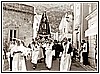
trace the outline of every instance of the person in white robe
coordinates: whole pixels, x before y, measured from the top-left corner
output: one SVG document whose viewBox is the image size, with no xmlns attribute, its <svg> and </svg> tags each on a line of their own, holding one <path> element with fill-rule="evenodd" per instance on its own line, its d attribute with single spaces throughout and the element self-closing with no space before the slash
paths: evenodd
<svg viewBox="0 0 100 74">
<path fill-rule="evenodd" d="M 9 66 L 9 70 L 12 71 L 12 66 L 13 54 L 13 48 L 17 46 L 16 39 L 17 38 L 13 38 L 8 49 L 8 58 Z"/>
<path fill-rule="evenodd" d="M 28 48 L 26 48 L 26 52 L 25 57 L 26 55 L 26 60 L 32 60 L 32 49 Z"/>
<path fill-rule="evenodd" d="M 17 42 L 17 46 L 13 47 L 12 50 L 13 56 L 12 67 L 12 71 L 16 72 L 17 71 L 26 71 L 26 67 L 24 55 L 25 55 L 25 48 L 22 44 L 21 46 L 21 42 L 18 38 Z"/>
<path fill-rule="evenodd" d="M 46 67 L 50 70 L 52 66 L 52 45 L 50 41 L 48 44 L 47 42 L 46 53 L 46 59 L 45 62 L 46 60 L 45 64 L 46 62 Z"/>
<path fill-rule="evenodd" d="M 39 55 L 39 46 L 37 42 L 37 40 L 34 46 L 34 50 L 32 52 L 32 61 L 31 61 L 33 65 L 33 69 L 35 69 L 36 68 Z"/>
<path fill-rule="evenodd" d="M 42 42 L 40 42 L 39 45 L 39 56 L 38 59 L 40 63 L 41 61 L 41 59 L 44 58 L 43 51 Z"/>
<path fill-rule="evenodd" d="M 64 47 L 63 55 L 62 53 L 60 64 L 60 71 L 70 71 L 71 63 L 71 56 L 72 55 L 68 54 L 69 42 L 68 43 L 67 38 L 64 38 L 63 49 Z"/>
<path fill-rule="evenodd" d="M 34 48 L 35 42 L 33 38 L 32 41 L 29 45 L 28 48 L 27 52 L 28 51 L 29 52 L 27 56 L 27 60 L 32 60 L 32 55 Z"/>
<path fill-rule="evenodd" d="M 34 63 L 34 52 L 36 51 L 33 51 L 37 49 L 35 47 L 36 43 L 35 42 L 33 43 L 34 42 L 30 43 L 30 47 L 29 47 L 32 51 L 32 56 L 31 60 L 32 58 L 31 62 Z"/>
<path fill-rule="evenodd" d="M 28 48 L 31 48 L 29 49 L 30 53 L 28 53 L 27 58 L 28 60 L 32 60 L 32 53 L 34 49 L 35 42 L 33 38 L 31 43 L 29 43 Z"/>
</svg>

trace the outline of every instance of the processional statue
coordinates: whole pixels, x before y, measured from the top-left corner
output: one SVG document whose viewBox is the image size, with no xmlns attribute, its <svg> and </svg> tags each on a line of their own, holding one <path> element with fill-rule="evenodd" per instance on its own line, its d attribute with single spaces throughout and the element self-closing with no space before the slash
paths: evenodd
<svg viewBox="0 0 100 74">
<path fill-rule="evenodd" d="M 42 16 L 41 21 L 39 27 L 38 33 L 38 37 L 43 40 L 45 40 L 49 38 L 50 38 L 50 28 L 49 23 L 47 18 L 46 11 L 45 11 Z"/>
</svg>

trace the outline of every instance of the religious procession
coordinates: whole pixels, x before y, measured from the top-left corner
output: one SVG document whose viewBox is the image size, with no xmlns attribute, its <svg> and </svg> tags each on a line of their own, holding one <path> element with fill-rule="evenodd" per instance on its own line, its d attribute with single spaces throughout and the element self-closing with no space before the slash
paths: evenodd
<svg viewBox="0 0 100 74">
<path fill-rule="evenodd" d="M 45 62 L 45 66 L 49 71 L 52 67 L 52 61 L 58 58 L 61 58 L 60 69 L 60 71 L 68 71 L 70 70 L 71 62 L 71 54 L 72 50 L 70 46 L 71 46 L 71 43 L 69 42 L 70 40 L 68 42 L 67 38 L 64 38 L 63 43 L 62 41 L 62 46 L 55 41 L 54 42 L 50 39 L 46 40 L 48 41 L 43 42 L 39 42 L 39 41 L 37 38 L 36 40 L 32 39 L 32 42 L 28 44 L 30 45 L 27 47 L 25 46 L 23 41 L 19 39 L 15 38 L 14 38 L 11 43 L 9 48 L 9 52 L 7 53 L 9 53 L 8 58 L 10 71 L 27 71 L 26 66 L 25 60 L 26 61 L 27 59 L 31 59 L 30 60 L 33 66 L 34 71 L 35 70 L 37 66 L 39 60 L 40 63 L 43 59 L 44 64 Z M 67 58 L 65 61 L 65 57 Z"/>
<path fill-rule="evenodd" d="M 97 8 L 98 3 L 86 3 L 78 2 L 74 3 L 72 2 L 70 3 L 66 2 L 62 3 L 58 2 L 59 3 L 53 2 L 45 2 L 42 3 L 38 2 L 24 3 L 16 2 L 12 3 L 2 2 L 2 7 L 3 23 L 3 37 L 1 43 L 2 41 L 2 68 L 3 72 L 33 72 L 37 71 L 46 72 L 52 72 L 50 71 L 56 72 L 60 71 L 61 72 L 69 72 L 73 71 L 77 72 L 86 71 L 97 71 L 98 67 L 98 54 L 97 45 L 98 39 L 97 24 L 94 24 L 95 23 L 93 22 L 97 23 Z M 91 10 L 94 8 L 96 10 Z M 92 24 L 88 22 L 90 22 L 94 23 Z M 92 26 L 89 28 L 90 24 Z"/>
</svg>

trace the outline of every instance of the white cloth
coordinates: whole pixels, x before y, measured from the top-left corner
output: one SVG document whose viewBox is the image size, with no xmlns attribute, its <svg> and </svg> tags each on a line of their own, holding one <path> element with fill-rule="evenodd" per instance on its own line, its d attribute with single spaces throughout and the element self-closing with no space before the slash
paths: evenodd
<svg viewBox="0 0 100 74">
<path fill-rule="evenodd" d="M 11 49 L 16 45 L 12 43 L 11 43 L 8 50 L 11 51 Z"/>
<path fill-rule="evenodd" d="M 13 57 L 13 53 L 17 50 L 17 45 L 13 45 L 15 46 L 10 50 L 11 57 Z"/>
<path fill-rule="evenodd" d="M 80 62 L 82 63 L 83 62 L 83 58 L 82 54 L 83 52 L 81 50 L 80 55 Z"/>
<path fill-rule="evenodd" d="M 30 46 L 30 50 L 29 48 L 27 58 L 28 60 L 32 59 L 32 53 L 34 49 L 34 45 L 31 41 Z"/>
<path fill-rule="evenodd" d="M 41 48 L 39 48 L 39 55 L 38 59 L 40 59 L 44 58 L 43 51 L 43 49 Z"/>
<path fill-rule="evenodd" d="M 32 63 L 37 64 L 38 57 L 39 55 L 39 51 L 33 51 L 32 54 Z"/>
<path fill-rule="evenodd" d="M 71 52 L 71 56 L 73 56 L 73 52 Z"/>
<path fill-rule="evenodd" d="M 52 56 L 55 56 L 55 50 L 52 51 Z"/>
<path fill-rule="evenodd" d="M 22 55 L 22 53 L 16 53 L 13 58 L 12 65 L 12 71 L 26 71 L 25 59 L 24 58 Z"/>
<path fill-rule="evenodd" d="M 26 50 L 25 55 L 27 60 L 31 60 L 32 56 L 32 50 L 29 48 L 25 48 Z"/>
<path fill-rule="evenodd" d="M 63 56 L 62 55 L 62 52 L 60 52 L 59 57 Z"/>
<path fill-rule="evenodd" d="M 70 54 L 68 54 L 65 56 L 64 57 L 64 53 L 61 58 L 60 67 L 60 71 L 69 71 L 70 70 L 71 62 L 71 58 Z"/>
<path fill-rule="evenodd" d="M 40 59 L 44 58 L 42 46 L 42 44 L 40 44 L 39 47 L 39 55 L 38 59 Z"/>
<path fill-rule="evenodd" d="M 37 64 L 37 62 L 39 55 L 39 46 L 37 45 L 36 44 L 37 48 L 34 46 L 34 50 L 32 52 L 32 63 Z"/>
<path fill-rule="evenodd" d="M 52 45 L 49 46 L 49 44 L 47 44 L 46 51 L 46 66 L 49 68 L 51 68 L 52 64 Z"/>
<path fill-rule="evenodd" d="M 43 47 L 46 47 L 46 43 L 45 44 L 44 42 Z"/>
<path fill-rule="evenodd" d="M 30 43 L 32 51 L 34 48 L 34 44 Z"/>
<path fill-rule="evenodd" d="M 69 54 L 67 54 L 70 42 L 69 44 L 69 42 L 65 45 L 63 45 L 64 49 L 63 53 L 61 57 L 60 67 L 60 71 L 69 71 L 70 70 L 71 62 L 71 55 Z"/>
<path fill-rule="evenodd" d="M 25 58 L 24 60 L 25 51 L 25 47 L 23 46 L 17 46 L 13 48 L 13 52 L 16 52 L 21 51 L 23 53 L 15 53 L 13 57 L 12 66 L 12 71 L 26 71 Z"/>
<path fill-rule="evenodd" d="M 46 50 L 46 64 L 48 68 L 51 68 L 52 62 L 52 50 L 48 50 L 50 49 Z"/>
</svg>

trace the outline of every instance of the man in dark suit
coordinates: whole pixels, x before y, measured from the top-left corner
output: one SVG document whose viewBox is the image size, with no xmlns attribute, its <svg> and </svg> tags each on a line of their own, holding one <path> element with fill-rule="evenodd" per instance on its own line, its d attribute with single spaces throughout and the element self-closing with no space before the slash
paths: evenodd
<svg viewBox="0 0 100 74">
<path fill-rule="evenodd" d="M 54 45 L 52 46 L 52 50 L 55 50 L 55 56 L 53 56 L 53 58 L 55 61 L 58 57 L 59 59 L 59 55 L 61 51 L 61 47 L 60 44 L 58 44 L 57 40 L 54 40 Z"/>
</svg>

